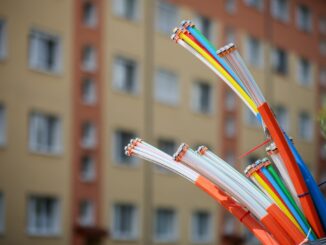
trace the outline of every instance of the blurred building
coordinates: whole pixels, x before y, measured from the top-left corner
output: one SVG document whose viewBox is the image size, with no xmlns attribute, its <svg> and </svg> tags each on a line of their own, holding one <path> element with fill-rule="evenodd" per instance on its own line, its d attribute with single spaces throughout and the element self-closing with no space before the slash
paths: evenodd
<svg viewBox="0 0 326 245">
<path fill-rule="evenodd" d="M 109 0 L 39 1 L 2 0 L 0 4 L 0 244 L 196 244 L 238 244 L 244 239 L 249 245 L 255 242 L 247 231 L 230 216 L 223 212 L 214 201 L 191 184 L 167 171 L 124 155 L 124 147 L 132 137 L 138 136 L 172 154 L 183 141 L 195 148 L 203 143 L 242 170 L 245 164 L 263 156 L 263 149 L 238 159 L 265 138 L 255 120 L 233 93 L 202 64 L 180 47 L 169 39 L 172 29 L 183 19 L 192 19 L 197 26 L 218 47 L 230 42 L 236 43 L 267 98 L 271 103 L 281 124 L 295 140 L 296 145 L 319 180 L 326 177 L 326 153 L 316 120 L 320 109 L 326 102 L 326 4 L 321 0 L 308 1 L 298 0 L 222 0 L 218 1 L 150 0 Z"/>
</svg>

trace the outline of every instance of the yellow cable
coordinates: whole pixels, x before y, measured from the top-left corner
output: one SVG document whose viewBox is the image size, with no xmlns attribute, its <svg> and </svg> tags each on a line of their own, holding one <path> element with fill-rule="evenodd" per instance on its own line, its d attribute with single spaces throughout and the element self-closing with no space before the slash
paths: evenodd
<svg viewBox="0 0 326 245">
<path fill-rule="evenodd" d="M 196 43 L 183 33 L 180 33 L 179 36 L 182 39 L 187 43 L 199 53 L 210 63 L 229 81 L 244 99 L 246 101 L 256 114 L 258 114 L 258 111 L 256 106 L 254 102 L 235 80 L 234 81 L 233 77 L 228 74 L 222 66 L 221 66 L 209 55 L 198 45 Z"/>
<path fill-rule="evenodd" d="M 255 171 L 252 175 L 261 186 L 261 187 L 265 189 L 266 191 L 270 196 L 276 203 L 279 207 L 285 214 L 295 225 L 303 234 L 305 234 L 302 229 L 293 216 L 288 209 L 278 197 L 268 185 Z"/>
</svg>

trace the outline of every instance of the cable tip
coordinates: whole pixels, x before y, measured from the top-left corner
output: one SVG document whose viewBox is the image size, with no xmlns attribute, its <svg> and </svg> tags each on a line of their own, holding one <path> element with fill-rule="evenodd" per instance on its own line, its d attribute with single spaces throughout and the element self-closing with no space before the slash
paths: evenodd
<svg viewBox="0 0 326 245">
<path fill-rule="evenodd" d="M 208 149 L 206 146 L 199 146 L 197 150 L 197 153 L 200 155 L 204 155 L 205 153 Z"/>
<path fill-rule="evenodd" d="M 175 154 L 173 156 L 174 160 L 178 162 L 180 162 L 183 157 L 189 148 L 189 145 L 185 144 L 187 143 L 182 143 L 179 147 Z"/>
</svg>

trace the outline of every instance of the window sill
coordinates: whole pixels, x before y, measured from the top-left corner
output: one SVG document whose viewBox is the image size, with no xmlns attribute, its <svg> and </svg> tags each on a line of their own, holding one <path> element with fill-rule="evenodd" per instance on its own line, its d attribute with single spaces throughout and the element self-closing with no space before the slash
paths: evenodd
<svg viewBox="0 0 326 245">
<path fill-rule="evenodd" d="M 114 241 L 121 242 L 136 242 L 140 239 L 139 238 L 135 237 L 124 237 L 118 236 L 113 234 L 112 236 L 112 240 Z"/>
<path fill-rule="evenodd" d="M 124 22 L 128 24 L 139 25 L 140 21 L 140 18 L 130 18 L 123 16 L 113 13 L 113 15 L 114 19 L 119 21 Z"/>
<path fill-rule="evenodd" d="M 31 150 L 29 148 L 29 152 L 33 155 L 37 155 L 41 156 L 52 157 L 56 158 L 57 157 L 61 157 L 63 156 L 63 152 L 62 151 L 55 153 L 49 152 L 45 152 L 41 151 Z"/>
<path fill-rule="evenodd" d="M 62 76 L 62 71 L 53 71 L 40 68 L 33 67 L 29 67 L 30 70 L 37 73 L 44 75 L 48 75 L 58 77 L 58 76 Z"/>
<path fill-rule="evenodd" d="M 174 238 L 168 239 L 169 238 L 165 239 L 156 239 L 155 237 L 154 242 L 155 243 L 164 244 L 169 243 L 169 244 L 173 243 L 177 243 L 178 242 L 177 239 Z"/>
<path fill-rule="evenodd" d="M 120 95 L 126 95 L 134 98 L 139 97 L 140 93 L 136 91 L 129 91 L 131 92 L 123 90 L 122 90 L 115 88 L 113 88 L 114 93 Z"/>
<path fill-rule="evenodd" d="M 50 233 L 46 234 L 38 233 L 27 232 L 27 235 L 30 237 L 34 238 L 38 238 L 53 239 L 53 238 L 58 239 L 62 237 L 63 236 L 59 233 Z"/>
<path fill-rule="evenodd" d="M 194 244 L 210 244 L 214 241 L 210 239 L 206 239 L 204 240 L 192 240 L 191 243 Z"/>
</svg>

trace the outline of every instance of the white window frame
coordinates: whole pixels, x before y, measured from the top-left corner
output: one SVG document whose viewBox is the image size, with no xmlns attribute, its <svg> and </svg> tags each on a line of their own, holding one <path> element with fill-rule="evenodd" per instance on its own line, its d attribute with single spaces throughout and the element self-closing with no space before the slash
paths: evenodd
<svg viewBox="0 0 326 245">
<path fill-rule="evenodd" d="M 311 32 L 313 27 L 313 18 L 312 13 L 310 8 L 305 5 L 298 4 L 296 8 L 296 21 L 298 29 L 305 32 Z M 302 13 L 302 8 L 307 8 L 308 12 L 308 20 L 307 18 L 308 23 L 305 23 L 303 24 L 301 19 L 303 18 Z"/>
<path fill-rule="evenodd" d="M 140 13 L 139 14 L 140 10 L 139 4 L 140 6 L 140 1 L 138 0 L 112 0 L 112 10 L 114 15 L 121 18 L 131 21 L 136 21 L 139 19 Z M 134 1 L 134 8 L 131 15 L 128 15 L 127 10 L 127 1 Z"/>
<path fill-rule="evenodd" d="M 51 236 L 49 237 L 55 236 L 59 236 L 61 232 L 61 204 L 59 199 L 55 197 L 32 195 L 28 197 L 27 204 L 27 233 L 32 236 Z M 36 206 L 35 207 L 37 199 L 43 199 L 44 201 L 44 198 L 48 198 L 52 199 L 55 203 L 53 204 L 55 205 L 54 210 L 55 214 L 53 214 L 54 219 L 53 223 L 54 223 L 52 228 L 50 229 L 52 230 L 46 230 L 44 224 L 41 229 L 31 224 L 36 222 L 36 214 L 34 213 Z M 41 217 L 42 222 L 48 222 L 46 217 L 43 215 L 42 219 Z M 44 211 L 44 203 L 42 207 Z"/>
<path fill-rule="evenodd" d="M 297 78 L 300 85 L 310 87 L 312 83 L 312 64 L 310 61 L 310 60 L 300 57 L 297 61 Z M 308 66 L 308 72 L 304 73 L 303 69 L 304 69 L 303 65 L 305 62 Z M 309 74 L 305 75 L 303 75 L 307 73 Z"/>
<path fill-rule="evenodd" d="M 158 69 L 155 74 L 154 89 L 154 95 L 155 101 L 156 101 L 163 104 L 171 106 L 177 106 L 180 102 L 181 98 L 180 97 L 181 85 L 178 76 L 174 73 L 164 69 Z"/>
<path fill-rule="evenodd" d="M 287 51 L 283 49 L 279 48 L 273 48 L 271 57 L 272 59 L 272 63 L 273 71 L 278 74 L 283 75 L 287 75 L 289 72 L 289 59 Z M 285 66 L 286 66 L 283 71 L 279 69 L 280 65 L 280 55 L 283 51 L 284 55 L 285 61 Z"/>
<path fill-rule="evenodd" d="M 235 118 L 232 116 L 227 116 L 225 119 L 225 134 L 227 138 L 232 138 L 236 137 L 237 131 L 237 126 Z"/>
<path fill-rule="evenodd" d="M 129 130 L 119 129 L 115 131 L 113 135 L 113 140 L 112 144 L 113 146 L 112 148 L 113 152 L 112 156 L 115 163 L 120 166 L 125 166 L 130 167 L 137 166 L 139 162 L 138 158 L 133 157 L 129 157 L 127 156 L 123 159 L 122 159 L 120 154 L 124 153 L 124 148 L 127 144 L 122 145 L 121 134 L 123 133 L 130 134 L 131 138 L 135 138 L 135 134 L 136 135 L 132 130 Z M 119 149 L 120 147 L 121 145 L 121 149 Z M 122 153 L 120 152 L 121 150 L 122 152 Z M 119 154 L 118 152 L 119 150 Z"/>
<path fill-rule="evenodd" d="M 211 212 L 210 212 L 206 210 L 196 210 L 193 214 L 192 212 L 191 223 L 191 229 L 190 233 L 191 235 L 191 239 L 192 243 L 197 244 L 202 244 L 211 243 L 213 240 L 213 221 Z M 197 222 L 198 220 L 196 216 L 200 213 L 201 212 L 208 214 L 208 225 L 207 225 L 209 230 L 207 232 L 207 237 L 203 238 L 200 238 L 196 233 L 198 228 L 198 224 Z"/>
<path fill-rule="evenodd" d="M 213 113 L 214 96 L 214 92 L 213 85 L 210 83 L 206 81 L 197 81 L 192 84 L 191 97 L 190 95 L 191 100 L 191 102 L 190 100 L 192 110 L 199 113 L 208 115 Z M 203 96 L 202 86 L 208 86 L 208 90 L 209 95 L 208 106 L 206 109 L 204 109 L 202 104 L 201 103 L 201 99 Z"/>
<path fill-rule="evenodd" d="M 237 0 L 226 0 L 225 2 L 225 6 L 224 6 L 227 13 L 231 14 L 235 14 L 235 13 L 237 10 Z"/>
<path fill-rule="evenodd" d="M 288 110 L 285 106 L 279 105 L 275 107 L 275 112 L 277 119 L 285 132 L 288 132 L 290 129 L 290 124 L 289 119 L 290 119 L 289 115 L 289 111 Z M 280 112 L 285 114 L 281 115 L 279 114 Z M 284 122 L 282 121 L 285 120 Z M 284 119 L 283 117 L 284 115 Z"/>
<path fill-rule="evenodd" d="M 8 52 L 8 36 L 7 25 L 7 21 L 3 19 L 0 19 L 0 60 L 3 60 L 7 58 Z"/>
<path fill-rule="evenodd" d="M 257 38 L 250 36 L 248 36 L 245 40 L 245 56 L 247 61 L 253 66 L 257 68 L 263 68 L 264 66 L 264 48 L 262 42 Z M 257 52 L 257 57 L 254 57 L 253 54 L 252 50 L 258 50 L 254 52 Z M 252 46 L 254 45 L 255 42 L 258 46 L 256 47 Z"/>
<path fill-rule="evenodd" d="M 111 231 L 113 240 L 130 241 L 134 241 L 138 239 L 139 237 L 139 213 L 137 205 L 130 203 L 114 203 L 112 207 L 112 208 Z M 130 234 L 124 234 L 119 231 L 116 230 L 116 216 L 117 214 L 116 209 L 118 206 L 122 206 L 123 205 L 130 205 L 133 209 L 131 229 Z"/>
<path fill-rule="evenodd" d="M 80 202 L 79 209 L 79 217 L 78 221 L 80 225 L 86 227 L 90 227 L 95 225 L 96 212 L 96 208 L 95 203 L 91 200 L 85 199 Z M 81 210 L 84 208 L 85 208 L 85 210 Z M 84 211 L 85 213 L 82 212 Z"/>
<path fill-rule="evenodd" d="M 254 8 L 260 11 L 262 11 L 264 8 L 264 0 L 244 0 L 247 6 L 253 7 Z"/>
<path fill-rule="evenodd" d="M 0 104 L 0 147 L 4 147 L 7 143 L 7 110 L 5 104 L 1 103 Z"/>
<path fill-rule="evenodd" d="M 83 123 L 82 128 L 82 135 L 81 144 L 83 148 L 88 149 L 93 149 L 96 147 L 97 143 L 97 129 L 96 124 L 90 121 L 86 121 L 88 122 Z"/>
<path fill-rule="evenodd" d="M 225 108 L 229 111 L 234 111 L 237 105 L 237 101 L 236 98 L 237 100 L 235 93 L 232 91 L 227 91 L 225 94 L 225 99 L 224 104 L 225 102 Z"/>
<path fill-rule="evenodd" d="M 112 80 L 113 88 L 117 91 L 124 92 L 126 93 L 135 95 L 139 93 L 139 71 L 138 65 L 136 61 L 132 59 L 119 56 L 114 59 L 113 70 L 112 72 L 113 76 Z M 128 77 L 127 70 L 128 65 L 133 67 L 133 75 L 131 83 L 132 84 L 130 88 L 128 90 L 127 84 L 131 81 L 127 81 Z"/>
<path fill-rule="evenodd" d="M 156 3 L 156 11 L 157 11 L 155 23 L 156 25 L 156 29 L 161 33 L 170 35 L 177 22 L 178 24 L 179 16 L 179 10 L 177 6 L 164 0 L 157 0 Z M 172 17 L 171 15 L 172 12 Z"/>
<path fill-rule="evenodd" d="M 61 38 L 57 35 L 51 34 L 47 32 L 36 30 L 31 30 L 29 34 L 29 67 L 34 70 L 41 71 L 54 74 L 58 74 L 62 72 L 63 64 L 62 49 Z M 47 58 L 44 54 L 45 51 L 44 40 L 50 40 L 55 43 L 54 52 L 54 64 L 52 68 L 46 67 L 45 62 Z"/>
<path fill-rule="evenodd" d="M 82 157 L 81 162 L 80 173 L 80 177 L 83 182 L 91 182 L 95 180 L 96 178 L 96 165 L 95 160 L 92 156 L 88 155 L 86 155 Z M 84 171 L 84 164 L 86 164 L 88 165 L 86 170 L 87 172 Z"/>
<path fill-rule="evenodd" d="M 298 138 L 302 140 L 307 141 L 309 142 L 313 140 L 314 134 L 314 127 L 312 118 L 310 114 L 306 112 L 303 111 L 299 113 L 298 124 Z M 304 127 L 309 127 L 304 130 L 304 134 L 302 134 L 301 128 L 302 118 L 303 116 L 307 116 L 308 120 L 309 121 L 304 123 L 309 123 L 307 124 L 309 125 Z"/>
<path fill-rule="evenodd" d="M 195 20 L 194 18 L 194 23 L 197 29 L 209 40 L 213 42 L 215 41 L 215 25 L 214 20 L 206 16 L 200 15 L 196 15 Z M 205 19 L 206 20 L 207 20 L 209 24 L 209 26 L 208 33 L 205 33 L 204 27 L 203 27 Z"/>
<path fill-rule="evenodd" d="M 97 26 L 98 22 L 98 12 L 97 7 L 93 1 L 88 0 L 83 3 L 83 22 L 85 26 L 90 28 L 94 28 Z M 89 9 L 88 8 L 89 12 L 90 10 L 89 15 L 87 15 L 86 10 L 87 6 Z"/>
<path fill-rule="evenodd" d="M 82 102 L 86 105 L 95 105 L 97 102 L 97 88 L 96 83 L 94 80 L 94 79 L 89 78 L 85 78 L 82 82 Z"/>
<path fill-rule="evenodd" d="M 87 45 L 83 47 L 82 52 L 82 69 L 87 72 L 92 72 L 96 71 L 97 67 L 97 56 L 98 56 L 96 47 L 92 45 Z"/>
<path fill-rule="evenodd" d="M 63 150 L 63 145 L 62 136 L 63 132 L 62 127 L 62 122 L 60 117 L 56 115 L 52 114 L 42 113 L 43 112 L 32 111 L 29 115 L 29 150 L 34 153 L 46 154 L 57 155 L 61 154 Z M 52 141 L 54 141 L 52 146 L 47 144 L 49 139 L 47 137 L 49 134 L 45 131 L 49 130 L 49 120 L 52 119 L 54 124 L 52 130 L 55 130 L 51 133 Z M 41 137 L 41 139 L 37 139 L 37 137 Z"/>
<path fill-rule="evenodd" d="M 177 241 L 179 237 L 178 220 L 178 216 L 177 211 L 173 208 L 168 208 L 160 207 L 155 209 L 154 222 L 154 241 L 157 243 L 173 243 Z M 172 211 L 172 216 L 173 214 L 172 221 L 172 225 L 169 227 L 172 227 L 172 233 L 165 236 L 158 237 L 158 235 L 156 231 L 157 227 L 158 217 L 158 211 L 161 210 L 167 210 Z"/>
<path fill-rule="evenodd" d="M 289 15 L 290 5 L 289 0 L 271 0 L 271 7 L 270 5 L 271 11 L 271 15 L 276 19 L 283 22 L 289 22 Z M 282 5 L 281 1 L 285 1 L 285 9 Z"/>
</svg>

